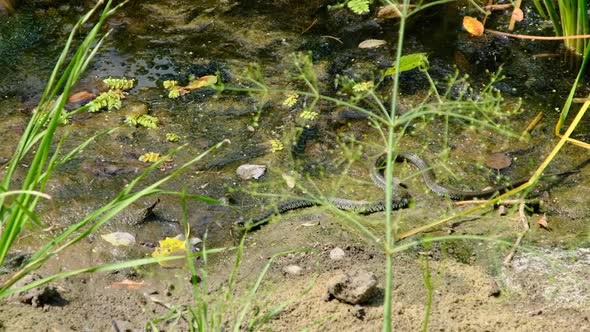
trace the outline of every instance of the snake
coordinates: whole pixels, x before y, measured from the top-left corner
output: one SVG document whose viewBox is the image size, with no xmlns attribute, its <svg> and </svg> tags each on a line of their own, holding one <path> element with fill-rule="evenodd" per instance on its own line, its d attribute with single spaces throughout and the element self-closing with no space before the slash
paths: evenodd
<svg viewBox="0 0 590 332">
<path fill-rule="evenodd" d="M 435 174 L 429 164 L 417 154 L 412 152 L 399 152 L 392 161 L 397 162 L 406 162 L 415 166 L 419 171 L 426 186 L 434 193 L 442 197 L 447 197 L 453 200 L 466 200 L 478 198 L 484 199 L 502 193 L 527 182 L 529 180 L 519 180 L 503 185 L 477 191 L 466 191 L 442 185 L 437 182 Z M 364 215 L 384 211 L 386 207 L 386 200 L 355 200 L 336 197 L 327 197 L 323 202 L 312 199 L 291 199 L 280 202 L 274 207 L 251 219 L 248 225 L 261 225 L 265 223 L 273 216 L 286 213 L 293 210 L 322 205 L 327 203 L 341 210 L 353 212 Z M 406 191 L 399 178 L 393 177 L 392 209 L 397 210 L 409 207 L 411 198 Z M 375 185 L 385 191 L 386 181 L 383 172 L 387 154 L 382 154 L 375 158 L 370 169 L 371 178 Z M 239 222 L 240 226 L 245 223 Z"/>
</svg>

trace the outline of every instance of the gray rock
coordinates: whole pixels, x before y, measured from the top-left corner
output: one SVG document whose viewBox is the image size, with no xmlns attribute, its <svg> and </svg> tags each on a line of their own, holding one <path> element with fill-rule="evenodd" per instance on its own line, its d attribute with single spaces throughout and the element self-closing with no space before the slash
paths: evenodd
<svg viewBox="0 0 590 332">
<path fill-rule="evenodd" d="M 345 257 L 345 254 L 344 250 L 338 247 L 336 247 L 330 251 L 330 259 L 335 260 L 339 260 Z"/>
<path fill-rule="evenodd" d="M 353 274 L 341 273 L 330 279 L 327 284 L 328 294 L 342 302 L 353 304 L 360 304 L 368 301 L 374 294 L 377 288 L 377 279 L 373 273 L 365 271 L 360 271 Z"/>
<path fill-rule="evenodd" d="M 256 165 L 247 164 L 239 166 L 236 172 L 240 178 L 247 180 L 248 179 L 258 179 L 264 174 L 266 170 L 266 166 L 262 165 Z"/>
</svg>

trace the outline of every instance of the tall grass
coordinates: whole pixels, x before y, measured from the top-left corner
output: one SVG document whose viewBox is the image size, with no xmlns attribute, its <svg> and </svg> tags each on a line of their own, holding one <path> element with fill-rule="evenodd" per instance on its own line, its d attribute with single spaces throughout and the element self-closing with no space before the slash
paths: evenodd
<svg viewBox="0 0 590 332">
<path fill-rule="evenodd" d="M 534 3 L 538 11 L 543 18 L 549 18 L 553 25 L 556 36 L 567 36 L 586 35 L 590 33 L 590 25 L 588 19 L 588 6 L 586 0 L 561 0 L 557 1 L 557 7 L 554 0 L 535 0 Z M 584 55 L 589 42 L 588 39 L 567 39 L 563 41 L 566 49 L 575 54 L 580 56 Z"/>
</svg>

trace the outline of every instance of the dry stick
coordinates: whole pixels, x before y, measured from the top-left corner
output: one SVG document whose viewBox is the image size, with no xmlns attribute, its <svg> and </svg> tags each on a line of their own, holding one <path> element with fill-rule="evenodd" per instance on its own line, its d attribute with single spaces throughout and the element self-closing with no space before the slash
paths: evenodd
<svg viewBox="0 0 590 332">
<path fill-rule="evenodd" d="M 522 0 L 517 0 L 514 8 L 512 12 L 511 18 L 508 29 L 511 31 L 515 30 L 514 29 L 515 23 L 516 22 L 514 13 L 518 10 L 520 9 L 521 4 Z"/>
<path fill-rule="evenodd" d="M 543 112 L 539 112 L 537 115 L 531 122 L 524 131 L 521 136 L 522 137 L 524 137 L 526 135 L 531 133 L 532 131 L 542 119 L 544 114 Z"/>
<path fill-rule="evenodd" d="M 541 204 L 542 201 L 538 199 L 531 199 L 527 200 L 517 199 L 511 199 L 507 200 L 502 200 L 495 203 L 495 204 L 504 205 L 514 205 L 523 203 L 528 204 Z M 476 204 L 483 204 L 489 202 L 489 200 L 467 200 L 463 201 L 458 201 L 454 202 L 454 205 L 458 206 L 462 206 Z"/>
<path fill-rule="evenodd" d="M 337 41 L 342 44 L 345 44 L 338 38 L 333 36 L 327 35 L 322 35 L 321 37 L 325 38 L 329 38 Z"/>
<path fill-rule="evenodd" d="M 301 34 L 301 35 L 305 33 L 309 30 L 317 23 L 318 19 L 317 17 Z"/>
<path fill-rule="evenodd" d="M 397 240 L 400 240 L 413 235 L 446 223 L 458 218 L 472 213 L 512 195 L 522 191 L 536 183 L 544 171 L 566 142 L 568 142 L 570 136 L 581 120 L 587 110 L 590 106 L 590 101 L 587 101 L 578 112 L 576 116 L 564 134 L 556 145 L 527 182 L 485 203 L 450 217 L 430 223 L 426 225 L 412 229 L 399 235 Z"/>
<path fill-rule="evenodd" d="M 499 10 L 505 10 L 513 6 L 511 5 L 513 4 L 491 4 L 481 7 L 485 10 L 492 10 L 490 11 Z"/>
<path fill-rule="evenodd" d="M 523 226 L 524 228 L 524 232 L 520 233 L 516 240 L 512 249 L 509 253 L 505 258 L 503 262 L 504 266 L 509 266 L 509 264 L 516 252 L 517 248 L 519 245 L 521 241 L 530 228 L 528 221 L 528 219 L 524 211 L 525 203 L 524 205 L 524 202 L 519 205 L 519 220 Z"/>
<path fill-rule="evenodd" d="M 516 34 L 501 32 L 496 30 L 490 29 L 486 29 L 485 31 L 493 34 L 512 38 L 521 39 L 536 40 L 555 41 L 559 40 L 580 39 L 590 39 L 590 34 L 581 35 L 561 36 L 536 36 Z"/>
<path fill-rule="evenodd" d="M 553 57 L 551 58 L 559 57 L 562 55 L 558 53 L 539 53 L 532 55 L 533 60 L 534 59 L 541 58 L 546 58 Z"/>
</svg>

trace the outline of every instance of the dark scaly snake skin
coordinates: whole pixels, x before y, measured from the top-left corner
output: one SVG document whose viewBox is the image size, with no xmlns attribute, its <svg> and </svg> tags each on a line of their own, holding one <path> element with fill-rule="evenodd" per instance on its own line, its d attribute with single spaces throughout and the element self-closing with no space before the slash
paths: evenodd
<svg viewBox="0 0 590 332">
<path fill-rule="evenodd" d="M 523 184 L 528 180 L 523 180 L 515 181 L 507 185 L 495 187 L 478 191 L 466 191 L 448 187 L 441 185 L 436 182 L 436 177 L 428 163 L 415 153 L 407 152 L 399 152 L 394 160 L 396 162 L 407 162 L 412 164 L 418 168 L 427 187 L 437 195 L 447 197 L 454 200 L 466 200 L 476 198 L 480 198 L 484 199 L 509 190 Z M 385 210 L 385 200 L 370 201 L 362 200 L 353 200 L 334 197 L 332 198 L 327 198 L 327 203 L 339 209 L 354 212 L 361 214 L 369 214 Z M 320 203 L 312 200 L 298 199 L 282 201 L 275 207 L 254 218 L 250 221 L 252 225 L 259 225 L 265 223 L 271 216 L 284 213 L 292 210 L 321 205 Z M 394 177 L 392 206 L 394 210 L 405 208 L 409 205 L 410 197 L 401 187 L 400 180 Z M 383 165 L 385 164 L 386 154 L 383 154 L 376 158 L 371 168 L 371 177 L 376 186 L 385 190 L 385 179 L 382 173 Z M 565 172 L 554 175 L 566 175 L 572 172 Z"/>
</svg>

